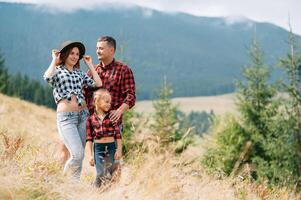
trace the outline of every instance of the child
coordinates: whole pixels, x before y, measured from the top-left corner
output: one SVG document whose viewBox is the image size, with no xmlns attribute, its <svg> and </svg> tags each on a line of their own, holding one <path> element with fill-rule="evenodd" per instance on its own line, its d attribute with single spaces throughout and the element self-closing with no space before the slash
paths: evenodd
<svg viewBox="0 0 301 200">
<path fill-rule="evenodd" d="M 87 135 L 88 160 L 91 166 L 96 166 L 96 170 L 97 174 L 94 184 L 96 187 L 100 187 L 103 179 L 105 175 L 107 169 L 109 173 L 112 176 L 113 169 L 113 165 L 115 161 L 120 159 L 122 155 L 122 149 L 121 136 L 118 125 L 114 125 L 110 120 L 108 111 L 110 110 L 111 106 L 111 96 L 109 92 L 104 89 L 100 89 L 95 92 L 94 95 L 95 112 L 88 118 L 86 127 Z M 93 142 L 94 143 L 93 153 L 94 151 L 94 158 L 92 152 Z M 117 150 L 116 147 L 116 142 L 117 144 Z M 107 159 L 108 163 L 105 162 Z"/>
</svg>

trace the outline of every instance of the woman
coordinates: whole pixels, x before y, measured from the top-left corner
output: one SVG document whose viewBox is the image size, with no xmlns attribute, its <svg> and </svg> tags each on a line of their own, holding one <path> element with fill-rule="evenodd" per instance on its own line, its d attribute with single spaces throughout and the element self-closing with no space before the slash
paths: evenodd
<svg viewBox="0 0 301 200">
<path fill-rule="evenodd" d="M 74 178 L 79 179 L 81 172 L 86 140 L 86 121 L 89 114 L 87 109 L 82 90 L 85 85 L 89 87 L 100 87 L 102 83 L 92 63 L 92 58 L 89 56 L 84 56 L 85 52 L 85 48 L 83 44 L 79 42 L 66 41 L 61 46 L 60 51 L 56 50 L 52 50 L 52 61 L 49 67 L 44 74 L 44 78 L 53 88 L 53 93 L 57 107 L 57 124 L 59 133 L 70 154 L 70 157 L 66 163 L 64 169 L 65 172 L 70 172 Z M 79 62 L 82 57 L 85 63 L 91 71 L 93 79 L 92 79 L 85 73 L 80 70 Z"/>
</svg>

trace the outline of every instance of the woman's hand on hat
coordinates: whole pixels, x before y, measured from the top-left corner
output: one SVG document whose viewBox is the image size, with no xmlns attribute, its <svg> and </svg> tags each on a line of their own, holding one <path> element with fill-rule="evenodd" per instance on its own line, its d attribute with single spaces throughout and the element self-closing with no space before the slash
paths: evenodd
<svg viewBox="0 0 301 200">
<path fill-rule="evenodd" d="M 60 53 L 57 49 L 53 49 L 52 52 L 52 58 L 56 65 L 58 65 L 60 62 Z"/>
<path fill-rule="evenodd" d="M 57 49 L 53 49 L 52 52 L 52 58 L 56 60 L 57 59 L 59 58 L 60 54 L 58 50 Z"/>
<path fill-rule="evenodd" d="M 93 67 L 92 58 L 92 57 L 88 55 L 84 55 L 83 58 L 83 59 L 85 63 L 88 67 Z"/>
</svg>

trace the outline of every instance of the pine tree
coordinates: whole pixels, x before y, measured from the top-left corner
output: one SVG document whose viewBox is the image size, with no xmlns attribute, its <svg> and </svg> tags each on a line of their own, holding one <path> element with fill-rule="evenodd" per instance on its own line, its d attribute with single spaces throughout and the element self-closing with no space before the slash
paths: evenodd
<svg viewBox="0 0 301 200">
<path fill-rule="evenodd" d="M 277 112 L 277 106 L 273 103 L 273 99 L 276 94 L 276 90 L 273 86 L 268 83 L 268 81 L 270 74 L 269 68 L 263 62 L 263 53 L 257 41 L 255 39 L 251 46 L 250 51 L 251 65 L 244 68 L 243 72 L 243 76 L 246 80 L 238 82 L 238 89 L 237 102 L 238 108 L 242 116 L 243 120 L 244 127 L 251 133 L 251 138 L 253 147 L 254 155 L 262 157 L 265 157 L 265 154 L 263 150 L 263 142 L 266 137 L 268 130 L 267 124 L 267 120 Z"/>
<path fill-rule="evenodd" d="M 292 31 L 290 27 L 289 40 L 289 50 L 288 54 L 286 58 L 280 60 L 280 64 L 285 70 L 287 74 L 288 78 L 288 82 L 283 84 L 285 90 L 289 95 L 289 105 L 290 105 L 287 109 L 290 116 L 294 122 L 294 127 L 292 127 L 294 130 L 294 137 L 297 142 L 296 152 L 297 158 L 296 158 L 299 165 L 298 169 L 299 171 L 299 177 L 301 174 L 301 118 L 300 120 L 301 114 L 301 54 L 297 51 L 297 47 L 296 38 Z"/>
<path fill-rule="evenodd" d="M 292 120 L 292 116 L 297 116 L 298 112 L 293 102 L 291 109 L 286 112 L 281 105 L 282 100 L 276 97 L 276 89 L 274 85 L 268 83 L 269 73 L 269 68 L 263 64 L 263 54 L 259 47 L 258 43 L 254 42 L 251 47 L 250 55 L 252 64 L 243 70 L 244 81 L 240 81 L 238 85 L 238 94 L 237 103 L 240 114 L 241 120 L 237 120 L 232 117 L 227 117 L 226 125 L 217 135 L 216 148 L 211 148 L 204 157 L 203 163 L 214 170 L 221 170 L 227 174 L 235 175 L 243 165 L 250 164 L 254 167 L 250 173 L 254 179 L 260 182 L 264 182 L 268 179 L 268 183 L 283 186 L 294 186 L 299 179 L 298 170 L 298 165 L 296 161 L 296 149 L 295 140 L 292 138 L 294 130 L 297 131 L 297 120 Z M 297 84 L 296 73 L 292 68 L 288 69 L 290 80 L 288 86 L 288 91 L 294 91 L 293 94 L 297 94 L 296 82 Z M 291 60 L 286 62 L 291 67 Z M 296 98 L 291 101 L 296 103 Z M 294 108 L 296 113 L 293 113 Z"/>
<path fill-rule="evenodd" d="M 135 151 L 140 144 L 134 139 L 134 134 L 136 130 L 137 126 L 139 126 L 139 123 L 141 123 L 141 115 L 138 113 L 132 108 L 125 113 L 124 112 L 122 120 L 123 122 L 122 141 L 122 149 L 124 156 L 125 154 L 125 159 L 127 159 L 129 155 L 130 157 L 131 152 Z"/>
<path fill-rule="evenodd" d="M 26 100 L 42 105 L 46 105 L 47 107 L 54 108 L 56 107 L 54 100 L 53 101 L 52 90 L 49 86 L 44 87 L 39 81 L 30 79 L 27 75 L 20 75 L 22 74 L 18 73 L 15 75 L 10 75 L 5 65 L 4 59 L 0 53 L 0 92 L 7 95 L 12 96 L 18 97 L 22 99 Z"/>
<path fill-rule="evenodd" d="M 171 99 L 172 91 L 171 86 L 167 84 L 166 79 L 167 78 L 164 78 L 164 82 L 162 87 L 159 92 L 157 100 L 153 101 L 153 106 L 155 110 L 154 116 L 153 118 L 154 122 L 151 126 L 152 129 L 154 133 L 159 139 L 161 144 L 168 144 L 169 142 L 178 140 L 181 138 L 181 134 L 178 130 L 178 125 L 179 125 L 177 117 L 177 107 L 173 105 L 172 104 Z"/>
<path fill-rule="evenodd" d="M 8 86 L 9 76 L 7 68 L 5 66 L 5 61 L 1 54 L 0 55 L 0 93 L 7 94 Z"/>
<path fill-rule="evenodd" d="M 287 116 L 280 107 L 281 102 L 276 97 L 277 91 L 275 86 L 268 83 L 270 73 L 268 67 L 263 64 L 263 54 L 259 47 L 258 43 L 254 42 L 251 48 L 250 57 L 251 55 L 252 65 L 244 70 L 243 74 L 247 81 L 246 85 L 239 87 L 239 99 L 238 108 L 243 118 L 242 125 L 245 131 L 249 134 L 251 146 L 249 152 L 249 158 L 245 161 L 256 166 L 252 177 L 261 182 L 268 180 L 270 184 L 285 185 L 291 185 L 295 184 L 297 178 L 294 151 L 295 147 L 291 135 L 291 120 L 286 117 Z"/>
<path fill-rule="evenodd" d="M 52 88 L 47 85 L 46 85 L 43 87 L 44 91 L 44 105 L 48 106 L 47 107 L 55 109 L 56 108 L 56 104 L 53 97 L 53 92 Z"/>
</svg>

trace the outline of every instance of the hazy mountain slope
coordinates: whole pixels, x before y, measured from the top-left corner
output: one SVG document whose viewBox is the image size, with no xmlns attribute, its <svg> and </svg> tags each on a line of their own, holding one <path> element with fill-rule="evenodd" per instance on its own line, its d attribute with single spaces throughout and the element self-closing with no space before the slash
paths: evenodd
<svg viewBox="0 0 301 200">
<path fill-rule="evenodd" d="M 69 39 L 82 41 L 87 46 L 87 54 L 94 56 L 94 62 L 97 62 L 95 55 L 95 47 L 96 39 L 101 35 L 113 35 L 119 43 L 117 57 L 123 60 L 131 66 L 135 74 L 139 99 L 146 99 L 151 97 L 165 75 L 174 88 L 174 96 L 193 96 L 221 94 L 233 91 L 233 78 L 239 78 L 241 68 L 248 63 L 248 47 L 255 33 L 263 48 L 266 53 L 265 57 L 268 63 L 278 63 L 277 58 L 286 54 L 287 31 L 274 25 L 266 23 L 256 23 L 246 19 L 234 24 L 223 18 L 216 18 L 198 17 L 185 14 L 169 14 L 137 7 L 120 9 L 98 9 L 87 11 L 82 10 L 70 13 L 55 13 L 43 8 L 27 4 L 18 4 L 0 3 L 0 51 L 4 54 L 8 68 L 14 73 L 18 72 L 28 74 L 33 78 L 41 80 L 42 74 L 47 67 L 51 58 L 50 49 L 57 48 L 62 41 Z M 277 72 L 274 77 L 280 76 Z M 123 54 L 119 49 L 123 49 Z"/>
</svg>

